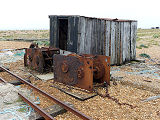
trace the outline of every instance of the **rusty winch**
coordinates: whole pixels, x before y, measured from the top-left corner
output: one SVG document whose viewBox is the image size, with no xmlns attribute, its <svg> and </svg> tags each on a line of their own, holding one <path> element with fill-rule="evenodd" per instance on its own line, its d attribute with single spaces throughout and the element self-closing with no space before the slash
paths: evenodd
<svg viewBox="0 0 160 120">
<path fill-rule="evenodd" d="M 72 54 L 68 55 L 53 55 L 53 69 L 55 81 L 60 82 L 65 84 L 74 86 L 91 91 L 93 90 L 93 82 L 102 83 L 106 82 L 108 84 L 110 84 L 110 57 L 102 55 L 90 55 L 86 54 L 80 55 L 75 54 Z"/>
<path fill-rule="evenodd" d="M 53 58 L 52 58 L 54 54 L 58 54 L 60 53 L 60 49 L 58 48 L 43 47 L 41 48 L 35 47 L 35 45 L 31 44 L 30 48 L 26 48 L 25 50 L 24 61 L 24 66 L 27 66 L 32 69 L 42 73 L 43 72 L 52 70 L 53 60 Z"/>
</svg>

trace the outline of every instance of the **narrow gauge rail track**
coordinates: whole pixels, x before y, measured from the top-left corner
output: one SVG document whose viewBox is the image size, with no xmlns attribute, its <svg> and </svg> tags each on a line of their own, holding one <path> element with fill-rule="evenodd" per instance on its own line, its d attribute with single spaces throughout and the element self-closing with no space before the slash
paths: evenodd
<svg viewBox="0 0 160 120">
<path fill-rule="evenodd" d="M 93 119 L 89 117 L 79 111 L 72 107 L 71 107 L 65 103 L 64 103 L 56 98 L 50 95 L 44 91 L 40 89 L 32 84 L 28 82 L 22 78 L 13 73 L 2 66 L 0 66 L 0 68 L 8 73 L 13 76 L 20 80 L 21 82 L 29 86 L 35 90 L 39 92 L 48 98 L 53 101 L 57 104 L 61 106 L 67 110 L 71 112 L 77 116 L 84 120 L 91 120 Z M 46 117 L 46 114 L 45 113 L 41 113 L 42 116 L 45 117 Z M 46 118 L 46 120 L 54 120 L 54 118 L 50 119 L 51 118 Z M 0 78 L 0 80 L 4 82 L 4 81 L 6 82 L 4 79 Z M 24 95 L 23 98 L 25 99 Z M 30 105 L 30 104 L 28 101 L 29 105 Z M 20 93 L 19 95 L 21 96 Z M 32 104 L 31 106 L 33 106 Z M 48 115 L 47 117 L 49 117 Z M 27 103 L 27 100 L 26 101 Z"/>
<path fill-rule="evenodd" d="M 28 99 L 20 93 L 18 91 L 18 94 L 23 100 L 24 101 L 28 104 L 33 108 L 35 108 L 33 109 L 39 113 L 39 114 L 45 118 L 45 120 L 57 120 L 55 119 L 49 114 L 42 109 L 37 105 Z M 5 83 L 6 85 L 7 81 L 0 77 L 0 81 Z"/>
</svg>

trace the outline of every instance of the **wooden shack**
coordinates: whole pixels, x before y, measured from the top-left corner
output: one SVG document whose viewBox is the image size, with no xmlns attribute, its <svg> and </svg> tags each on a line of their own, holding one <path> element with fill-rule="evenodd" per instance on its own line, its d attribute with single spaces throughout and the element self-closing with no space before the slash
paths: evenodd
<svg viewBox="0 0 160 120">
<path fill-rule="evenodd" d="M 55 15 L 51 15 L 49 16 L 50 20 L 50 46 L 57 47 L 61 49 L 73 52 L 80 54 L 98 54 L 102 55 L 111 56 L 111 64 L 121 64 L 135 59 L 136 57 L 136 37 L 137 25 L 137 21 L 133 20 L 107 19 L 109 18 L 96 18 L 80 16 L 74 16 L 76 15 L 70 16 Z"/>
</svg>

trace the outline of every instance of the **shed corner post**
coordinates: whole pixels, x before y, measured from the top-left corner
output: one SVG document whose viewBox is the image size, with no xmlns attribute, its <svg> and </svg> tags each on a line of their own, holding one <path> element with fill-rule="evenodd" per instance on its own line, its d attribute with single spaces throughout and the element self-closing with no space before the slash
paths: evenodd
<svg viewBox="0 0 160 120">
<path fill-rule="evenodd" d="M 50 33 L 49 37 L 50 35 L 49 41 L 50 39 L 50 47 L 57 47 L 57 42 L 58 40 L 57 35 L 58 37 L 57 24 L 57 16 L 49 16 L 50 22 Z"/>
</svg>

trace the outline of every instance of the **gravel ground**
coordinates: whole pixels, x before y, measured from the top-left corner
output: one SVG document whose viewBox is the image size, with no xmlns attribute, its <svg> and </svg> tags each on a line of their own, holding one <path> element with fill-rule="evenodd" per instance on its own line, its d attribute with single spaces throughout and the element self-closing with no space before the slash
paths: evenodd
<svg viewBox="0 0 160 120">
<path fill-rule="evenodd" d="M 137 51 L 137 57 L 141 57 L 138 55 L 142 53 L 148 54 L 151 58 L 152 59 L 145 58 L 145 63 L 148 64 L 157 65 L 155 64 L 160 64 L 160 54 L 159 56 L 160 47 L 158 46 L 154 46 L 152 47 L 147 48 L 149 49 L 145 48 L 139 49 Z"/>
<path fill-rule="evenodd" d="M 151 101 L 147 102 L 143 102 L 141 101 L 151 96 L 153 96 L 157 95 L 156 93 L 152 92 L 149 90 L 144 90 L 133 87 L 128 84 L 122 85 L 120 80 L 116 81 L 117 85 L 113 85 L 113 81 L 112 80 L 111 85 L 108 90 L 109 94 L 112 98 L 116 98 L 119 102 L 116 102 L 108 97 L 105 98 L 98 96 L 95 97 L 85 101 L 80 101 L 62 92 L 57 89 L 50 86 L 51 85 L 53 85 L 53 80 L 48 80 L 50 81 L 45 82 L 38 80 L 29 74 L 27 69 L 23 67 L 23 60 L 19 61 L 15 62 L 17 63 L 6 63 L 5 65 L 9 67 L 10 70 L 15 72 L 17 74 L 26 79 L 30 79 L 32 83 L 39 87 L 41 89 L 54 96 L 60 100 L 62 101 L 66 101 L 72 103 L 75 107 L 77 109 L 83 113 L 91 117 L 96 120 L 114 119 L 138 119 L 142 120 L 146 119 L 150 120 L 151 119 L 160 119 L 160 99 L 158 99 Z M 134 70 L 131 68 L 137 68 L 138 70 L 137 66 L 131 65 L 132 66 L 125 65 L 123 66 L 113 66 L 112 71 L 120 69 L 120 72 L 114 72 L 113 76 L 114 75 L 118 77 L 123 77 L 122 80 L 124 79 L 133 81 L 137 82 L 138 81 L 148 80 L 155 81 L 159 81 L 159 80 L 146 77 L 139 75 L 125 74 L 123 73 L 127 72 L 131 72 Z M 160 56 L 159 56 L 157 51 L 160 49 L 157 45 L 153 47 L 138 49 L 137 50 L 137 57 L 139 57 L 139 54 L 145 52 L 151 56 L 151 58 L 157 59 L 157 63 Z M 45 108 L 54 104 L 56 103 L 52 102 L 45 97 L 41 95 L 34 91 L 33 92 L 36 98 L 38 96 L 40 99 L 40 107 Z M 65 113 L 65 114 L 57 116 L 56 119 L 61 120 L 75 120 L 80 119 L 77 117 L 69 112 Z M 9 76 L 2 72 L 1 71 L 0 76 L 8 80 L 8 81 L 13 78 Z M 150 60 L 146 59 L 146 64 L 155 65 L 155 62 L 150 62 Z M 24 47 L 22 42 L 20 47 Z M 25 84 L 21 86 L 27 88 Z M 12 43 L 8 43 L 13 45 L 14 43 L 15 42 Z M 103 88 L 101 91 L 104 92 Z M 24 43 L 25 47 L 26 43 Z"/>
<path fill-rule="evenodd" d="M 0 41 L 0 49 L 13 49 L 24 48 L 28 48 L 30 46 L 31 42 L 21 42 L 13 41 L 15 42 L 11 41 Z"/>
</svg>

